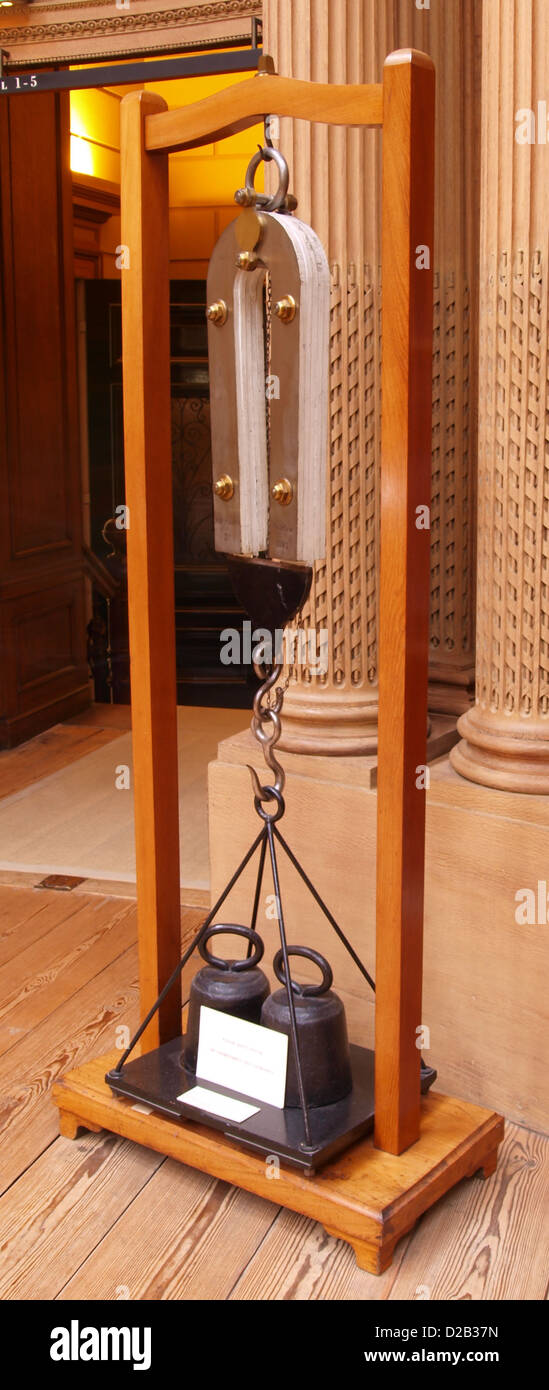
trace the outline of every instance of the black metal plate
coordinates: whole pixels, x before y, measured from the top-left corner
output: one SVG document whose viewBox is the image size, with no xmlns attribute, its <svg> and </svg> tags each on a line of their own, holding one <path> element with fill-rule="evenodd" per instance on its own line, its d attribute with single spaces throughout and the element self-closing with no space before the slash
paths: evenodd
<svg viewBox="0 0 549 1390">
<path fill-rule="evenodd" d="M 308 1110 L 313 1147 L 304 1149 L 303 1116 L 299 1108 L 279 1109 L 200 1079 L 182 1066 L 183 1038 L 179 1037 L 125 1065 L 121 1072 L 110 1071 L 105 1078 L 114 1092 L 149 1105 L 170 1117 L 203 1124 L 223 1132 L 226 1137 L 259 1154 L 274 1156 L 310 1175 L 330 1158 L 372 1130 L 374 1117 L 374 1052 L 351 1044 L 353 1090 L 345 1099 L 333 1105 Z M 257 1105 L 258 1113 L 239 1124 L 186 1105 L 176 1097 L 197 1085 Z"/>
<path fill-rule="evenodd" d="M 238 601 L 249 615 L 255 627 L 265 628 L 274 635 L 292 621 L 307 599 L 312 581 L 312 567 L 293 561 L 283 561 L 227 554 L 225 557 L 233 589 Z M 279 660 L 278 656 L 274 652 L 274 659 Z"/>
<path fill-rule="evenodd" d="M 180 56 L 155 59 L 148 62 L 140 61 L 66 70 L 42 71 L 38 66 L 34 72 L 6 72 L 5 65 L 0 77 L 0 92 L 11 94 L 49 90 L 83 89 L 131 83 L 162 80 L 200 75 L 226 74 L 234 72 L 256 72 L 263 49 L 248 49 L 235 52 L 215 52 L 197 53 L 190 57 Z"/>
</svg>

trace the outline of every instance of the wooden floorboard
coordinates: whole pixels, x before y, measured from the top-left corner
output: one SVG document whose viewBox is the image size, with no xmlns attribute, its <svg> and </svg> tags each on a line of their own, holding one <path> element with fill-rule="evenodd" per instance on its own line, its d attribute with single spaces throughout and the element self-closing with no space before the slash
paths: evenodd
<svg viewBox="0 0 549 1390">
<path fill-rule="evenodd" d="M 74 1143 L 57 1138 L 0 1200 L 0 1299 L 54 1299 L 114 1225 L 164 1160 L 157 1154 L 104 1133 L 97 1135 L 87 1134 Z M 115 1287 L 111 1297 L 119 1298 Z"/>
<path fill-rule="evenodd" d="M 100 702 L 91 704 L 88 708 L 64 722 L 66 727 L 73 725 L 92 727 L 99 726 L 106 729 L 127 730 L 131 728 L 131 704 L 109 704 Z"/>
<path fill-rule="evenodd" d="M 69 890 L 76 896 L 84 895 L 124 898 L 135 902 L 137 897 L 137 887 L 135 881 L 86 878 Z M 40 885 L 44 877 L 43 871 L 0 870 L 0 889 L 5 886 L 28 890 L 33 889 Z M 211 895 L 209 890 L 195 889 L 181 884 L 180 901 L 182 907 L 208 909 L 211 905 Z"/>
<path fill-rule="evenodd" d="M 58 1135 L 58 1119 L 49 1092 L 54 1080 L 72 1067 L 118 1045 L 121 1025 L 133 1032 L 138 1021 L 136 906 L 115 901 L 103 903 L 97 898 L 75 900 L 71 895 L 47 893 L 50 917 L 56 913 L 61 923 L 72 905 L 77 907 L 69 922 L 76 922 L 84 903 L 87 933 L 111 914 L 112 930 L 104 936 L 101 930 L 92 951 L 74 953 L 68 969 L 60 971 L 44 990 L 35 995 L 39 1020 L 34 1025 L 29 1001 L 20 1001 L 19 1007 L 26 1011 L 25 1033 L 12 1035 L 13 1043 L 0 1059 L 0 1192 L 5 1190 Z M 183 913 L 182 928 L 184 938 L 200 924 L 201 914 L 195 910 Z M 43 941 L 44 954 L 43 971 L 46 976 L 50 967 L 47 933 Z M 12 1027 L 17 1013 L 8 1016 Z M 109 962 L 100 966 L 100 956 Z M 1 894 L 14 892 L 6 888 Z"/>
<path fill-rule="evenodd" d="M 37 889 L 20 891 L 2 886 L 0 890 L 0 969 L 8 962 L 15 960 L 21 952 L 28 950 L 36 941 L 46 938 L 59 923 L 78 913 L 81 907 L 81 899 L 76 899 L 70 894 L 55 894 Z M 47 960 L 47 949 L 44 945 L 44 964 Z"/>
<path fill-rule="evenodd" d="M 85 735 L 97 737 L 98 746 L 51 772 L 52 764 L 41 762 L 40 773 L 31 786 L 18 785 L 15 793 L 0 800 L 0 870 L 45 874 L 52 872 L 98 881 L 135 882 L 135 843 L 132 784 L 132 732 L 114 728 L 108 731 L 84 730 Z M 220 736 L 234 732 L 242 726 L 241 711 L 187 708 L 178 712 L 178 774 L 179 786 L 181 882 L 187 902 L 208 903 L 209 877 L 207 797 L 207 767 L 216 756 Z M 127 768 L 129 781 L 123 788 L 119 784 L 119 768 Z M 74 736 L 78 729 L 72 728 L 63 732 Z"/>
<path fill-rule="evenodd" d="M 537 1300 L 545 1298 L 549 1275 L 549 1140 L 509 1122 L 495 1173 L 487 1182 L 477 1179 L 462 1183 L 426 1215 L 419 1224 L 389 1297 L 396 1299 L 427 1298 L 439 1300 Z"/>
<path fill-rule="evenodd" d="M 408 1238 L 404 1238 L 398 1247 L 391 1267 L 380 1277 L 358 1269 L 354 1253 L 349 1245 L 328 1235 L 318 1223 L 286 1210 L 281 1210 L 256 1255 L 250 1262 L 231 1292 L 230 1299 L 237 1301 L 354 1301 L 358 1300 L 381 1301 L 387 1298 L 407 1249 Z M 273 1196 L 276 1197 L 276 1180 L 273 1179 Z"/>
<path fill-rule="evenodd" d="M 49 930 L 26 946 L 23 929 L 20 949 L 15 956 L 0 967 L 0 1057 L 86 984 L 97 976 L 123 952 L 135 943 L 137 936 L 137 916 L 135 903 L 122 899 L 81 898 L 63 894 L 59 903 L 49 901 Z M 202 922 L 203 914 L 194 910 L 182 912 L 182 946 L 186 944 Z M 182 976 L 189 985 L 196 964 Z"/>
<path fill-rule="evenodd" d="M 68 916 L 41 938 L 0 968 L 0 1056 L 14 1045 L 16 1040 L 39 1026 L 52 1012 L 102 971 L 135 942 L 137 927 L 135 906 L 124 901 L 114 910 L 111 901 L 93 899 L 89 901 L 72 902 Z"/>
<path fill-rule="evenodd" d="M 549 1279 L 549 1140 L 509 1123 L 495 1174 L 487 1182 L 479 1178 L 463 1181 L 429 1211 L 409 1237 L 398 1246 L 393 1264 L 381 1278 L 357 1270 L 351 1250 L 327 1235 L 319 1225 L 294 1214 L 282 1211 L 259 1250 L 236 1285 L 230 1298 L 249 1300 L 381 1299 L 398 1300 L 544 1300 Z"/>
<path fill-rule="evenodd" d="M 114 1299 L 117 1285 L 127 1285 L 130 1299 L 223 1300 L 227 1298 L 240 1272 L 260 1244 L 276 1217 L 277 1208 L 269 1203 L 168 1159 L 65 1288 L 61 1297 L 69 1299 Z"/>
<path fill-rule="evenodd" d="M 119 1024 L 134 1026 L 137 1020 L 136 908 L 132 900 L 81 893 L 57 893 L 0 885 L 0 1298 L 151 1299 L 264 1301 L 505 1300 L 544 1299 L 548 1284 L 549 1140 L 510 1124 L 498 1169 L 492 1179 L 464 1181 L 426 1215 L 397 1248 L 392 1266 L 379 1278 L 358 1270 L 351 1249 L 311 1221 L 277 1207 L 275 1178 L 271 1204 L 113 1136 L 82 1134 L 74 1141 L 58 1138 L 58 1116 L 49 1093 L 52 1082 L 73 1067 L 112 1048 Z M 199 926 L 203 913 L 196 908 L 182 914 L 184 940 Z"/>
<path fill-rule="evenodd" d="M 101 727 L 83 727 L 79 725 L 59 724 L 14 749 L 0 751 L 0 799 L 16 793 L 67 766 L 117 738 L 123 726 Z"/>
<path fill-rule="evenodd" d="M 117 1043 L 117 1026 L 126 1025 L 133 1031 L 138 1019 L 137 950 L 134 946 L 120 955 L 115 961 L 20 1040 L 0 1060 L 0 1091 L 2 1098 L 0 1116 L 0 1192 L 4 1191 L 58 1135 L 58 1121 L 49 1093 L 54 1080 L 80 1061 L 87 1060 Z"/>
</svg>

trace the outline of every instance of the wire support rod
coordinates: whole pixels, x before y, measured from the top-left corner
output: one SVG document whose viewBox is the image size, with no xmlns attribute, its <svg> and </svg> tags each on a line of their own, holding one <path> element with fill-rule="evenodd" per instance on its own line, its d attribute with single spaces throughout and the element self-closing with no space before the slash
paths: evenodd
<svg viewBox="0 0 549 1390">
<path fill-rule="evenodd" d="M 252 931 L 256 931 L 256 925 L 263 879 L 267 844 L 267 837 L 265 829 L 262 840 L 254 900 L 250 926 Z M 247 958 L 251 955 L 253 948 L 252 940 L 248 941 Z"/>
<path fill-rule="evenodd" d="M 294 998 L 289 964 L 286 935 L 283 915 L 275 844 L 271 819 L 266 819 L 266 831 L 268 839 L 276 907 L 284 967 L 290 1019 L 291 1035 L 296 1067 L 299 1094 L 304 1123 L 306 1146 L 311 1149 L 312 1145 L 308 1107 L 305 1092 L 298 1035 Z"/>
<path fill-rule="evenodd" d="M 134 1048 L 171 989 L 222 905 L 234 886 L 262 840 L 265 840 L 266 832 L 264 828 L 258 835 L 207 917 L 200 927 L 187 950 L 167 981 L 145 1018 L 141 1023 L 114 1070 L 119 1073 Z"/>
<path fill-rule="evenodd" d="M 308 876 L 276 826 L 274 826 L 274 834 L 319 907 L 324 914 L 359 970 L 375 994 L 375 982 L 358 955 L 319 894 Z"/>
</svg>

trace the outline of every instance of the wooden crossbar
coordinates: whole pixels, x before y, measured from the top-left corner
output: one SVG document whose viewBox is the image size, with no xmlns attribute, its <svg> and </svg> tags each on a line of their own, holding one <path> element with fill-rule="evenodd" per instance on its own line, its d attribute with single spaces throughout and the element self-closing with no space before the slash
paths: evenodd
<svg viewBox="0 0 549 1390">
<path fill-rule="evenodd" d="M 383 85 L 344 85 L 312 83 L 261 72 L 245 81 L 188 106 L 151 115 L 146 119 L 145 144 L 147 151 L 174 152 L 221 140 L 253 125 L 270 113 L 330 124 L 360 127 L 380 127 L 383 117 Z"/>
</svg>

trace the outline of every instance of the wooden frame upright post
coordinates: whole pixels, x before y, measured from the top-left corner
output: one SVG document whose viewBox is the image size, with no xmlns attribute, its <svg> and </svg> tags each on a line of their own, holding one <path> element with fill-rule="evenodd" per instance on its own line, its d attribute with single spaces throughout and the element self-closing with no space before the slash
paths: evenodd
<svg viewBox="0 0 549 1390">
<path fill-rule="evenodd" d="M 145 1017 L 181 956 L 177 729 L 172 492 L 169 314 L 168 154 L 149 154 L 145 147 L 145 118 L 166 110 L 166 102 L 157 95 L 141 91 L 127 95 L 121 103 L 122 333 L 123 350 L 126 501 L 128 512 L 127 542 L 135 821 L 141 1018 Z M 150 1050 L 181 1032 L 181 990 L 175 984 L 143 1036 L 143 1049 Z"/>
<path fill-rule="evenodd" d="M 427 704 L 431 455 L 435 75 L 432 60 L 419 52 L 401 51 L 391 54 L 384 65 L 383 137 L 382 310 L 383 353 L 382 374 L 382 440 L 380 522 L 378 785 L 377 844 L 375 1087 L 375 1145 L 396 1155 L 418 1139 L 420 1128 L 420 1074 Z"/>
</svg>

